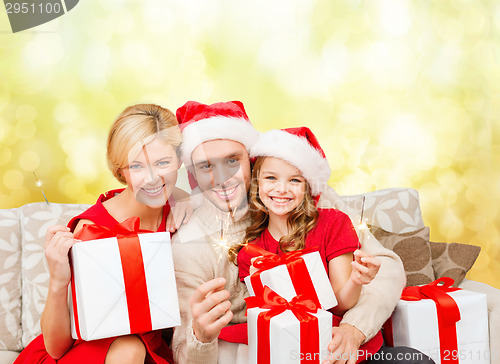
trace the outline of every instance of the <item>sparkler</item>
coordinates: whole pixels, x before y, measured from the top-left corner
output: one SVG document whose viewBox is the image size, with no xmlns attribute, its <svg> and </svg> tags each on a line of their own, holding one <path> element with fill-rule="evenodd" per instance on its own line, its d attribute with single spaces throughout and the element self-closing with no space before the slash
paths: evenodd
<svg viewBox="0 0 500 364">
<path fill-rule="evenodd" d="M 48 206 L 49 204 L 49 203 L 42 187 L 42 183 L 37 177 L 35 172 L 33 170 L 33 174 L 35 178 L 35 183 L 36 185 L 40 190 L 47 204 Z"/>
<path fill-rule="evenodd" d="M 360 233 L 360 238 L 358 242 L 358 249 L 362 248 L 361 247 L 361 237 L 363 237 L 368 229 L 368 227 L 366 223 L 363 218 L 364 212 L 365 200 L 366 196 L 363 196 L 362 206 L 361 211 L 359 228 L 361 235 Z M 369 238 L 369 237 L 370 236 L 366 237 Z"/>
<path fill-rule="evenodd" d="M 236 240 L 228 238 L 227 233 L 229 229 L 231 222 L 235 220 L 233 214 L 234 214 L 236 210 L 228 212 L 224 219 L 217 216 L 217 220 L 219 220 L 220 224 L 220 236 L 212 238 L 212 243 L 218 252 L 218 260 L 220 261 L 223 256 L 227 255 L 228 250 L 236 243 Z"/>
</svg>

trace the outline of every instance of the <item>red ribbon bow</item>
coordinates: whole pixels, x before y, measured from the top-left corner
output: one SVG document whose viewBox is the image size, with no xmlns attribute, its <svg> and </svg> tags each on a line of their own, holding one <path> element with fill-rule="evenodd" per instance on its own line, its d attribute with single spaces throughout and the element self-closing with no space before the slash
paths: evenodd
<svg viewBox="0 0 500 364">
<path fill-rule="evenodd" d="M 137 235 L 140 231 L 140 221 L 139 217 L 131 217 L 116 225 L 111 228 L 106 227 L 94 224 L 84 224 L 82 228 L 77 232 L 75 234 L 75 238 L 84 241 L 107 238 L 114 237 L 120 237 L 133 235 Z"/>
<path fill-rule="evenodd" d="M 130 328 L 130 334 L 139 333 L 152 331 L 152 325 L 145 271 L 140 242 L 138 236 L 138 232 L 149 232 L 140 230 L 140 219 L 137 217 L 132 217 L 110 228 L 92 224 L 84 224 L 82 228 L 75 234 L 75 238 L 86 241 L 105 238 L 116 237 L 120 254 L 127 304 Z M 72 288 L 72 298 L 74 311 L 75 327 L 78 338 L 81 339 L 78 317 L 74 275 L 72 274 L 71 284 Z"/>
<path fill-rule="evenodd" d="M 458 364 L 459 362 L 457 339 L 456 324 L 461 318 L 458 306 L 452 297 L 446 293 L 459 290 L 459 288 L 452 287 L 454 280 L 448 277 L 443 277 L 423 286 L 414 286 L 406 287 L 402 293 L 401 299 L 409 301 L 418 301 L 424 299 L 430 299 L 434 301 L 436 305 L 439 334 L 441 363 L 449 363 Z M 389 334 L 388 341 L 392 342 L 392 323 L 388 321 Z"/>
<path fill-rule="evenodd" d="M 305 262 L 302 257 L 305 254 L 317 251 L 317 248 L 309 248 L 286 253 L 281 256 L 267 251 L 253 244 L 249 244 L 243 248 L 247 254 L 258 258 L 253 262 L 253 266 L 260 270 L 253 274 L 250 279 L 252 287 L 256 296 L 263 296 L 264 286 L 260 277 L 262 272 L 280 265 L 286 265 L 288 271 L 290 275 L 297 296 L 302 295 L 314 301 L 319 308 L 321 305 Z"/>
<path fill-rule="evenodd" d="M 257 320 L 258 339 L 257 344 L 258 364 L 270 364 L 270 322 L 273 317 L 278 315 L 287 310 L 290 310 L 300 322 L 300 351 L 302 359 L 300 363 L 319 363 L 318 352 L 319 354 L 319 331 L 318 318 L 310 314 L 317 312 L 319 307 L 314 301 L 309 298 L 299 295 L 295 297 L 289 302 L 268 287 L 264 286 L 262 296 L 256 296 L 245 298 L 247 305 L 247 310 L 256 307 L 269 310 L 259 314 Z"/>
</svg>

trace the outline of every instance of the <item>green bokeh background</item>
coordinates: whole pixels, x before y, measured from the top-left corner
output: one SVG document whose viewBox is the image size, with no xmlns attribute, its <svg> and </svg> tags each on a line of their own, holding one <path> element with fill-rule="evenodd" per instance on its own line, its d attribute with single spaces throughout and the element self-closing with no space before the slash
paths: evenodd
<svg viewBox="0 0 500 364">
<path fill-rule="evenodd" d="M 231 100 L 242 100 L 254 125 L 260 130 L 307 125 L 317 134 L 333 169 L 330 184 L 341 194 L 356 194 L 389 187 L 412 187 L 419 191 L 425 223 L 431 227 L 431 240 L 477 244 L 483 249 L 468 277 L 500 288 L 500 147 L 499 143 L 500 75 L 500 3 L 494 0 L 333 0 L 251 0 L 177 0 L 83 0 L 69 13 L 45 25 L 12 35 L 5 8 L 0 5 L 0 208 L 9 208 L 44 199 L 32 176 L 35 171 L 50 202 L 93 203 L 101 192 L 119 186 L 107 169 L 105 158 L 106 135 L 111 122 L 128 105 L 141 102 L 157 103 L 174 110 L 189 99 L 207 103 Z"/>
</svg>

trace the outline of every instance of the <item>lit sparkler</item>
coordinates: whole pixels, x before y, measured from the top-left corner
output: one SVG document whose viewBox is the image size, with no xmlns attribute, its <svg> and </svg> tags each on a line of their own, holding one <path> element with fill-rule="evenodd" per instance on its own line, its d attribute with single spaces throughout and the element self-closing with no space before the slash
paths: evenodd
<svg viewBox="0 0 500 364">
<path fill-rule="evenodd" d="M 223 256 L 227 256 L 228 251 L 237 241 L 234 239 L 230 239 L 227 235 L 231 222 L 234 221 L 234 216 L 235 210 L 231 212 L 228 212 L 225 218 L 216 217 L 220 224 L 220 235 L 212 239 L 212 243 L 218 252 L 218 260 L 220 261 Z"/>
<path fill-rule="evenodd" d="M 42 187 L 42 183 L 37 177 L 35 172 L 33 170 L 33 174 L 35 178 L 35 183 L 36 185 L 40 190 L 47 204 L 48 206 L 49 204 L 49 203 Z"/>
</svg>

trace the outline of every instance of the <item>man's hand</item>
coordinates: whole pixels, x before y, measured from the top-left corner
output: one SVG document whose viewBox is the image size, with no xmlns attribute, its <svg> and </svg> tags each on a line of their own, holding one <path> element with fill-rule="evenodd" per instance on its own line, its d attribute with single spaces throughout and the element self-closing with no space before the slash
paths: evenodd
<svg viewBox="0 0 500 364">
<path fill-rule="evenodd" d="M 338 327 L 332 328 L 332 339 L 327 347 L 330 352 L 328 360 L 324 360 L 322 364 L 355 364 L 357 361 L 358 350 L 365 339 L 365 335 L 355 327 L 349 324 L 342 324 Z"/>
<path fill-rule="evenodd" d="M 228 299 L 230 295 L 229 291 L 225 290 L 224 286 L 226 282 L 224 278 L 216 278 L 200 285 L 196 290 L 190 300 L 190 305 L 193 319 L 192 320 L 193 331 L 196 337 L 200 342 L 207 343 L 212 341 L 218 337 L 221 331 L 230 321 L 233 315 L 230 309 L 231 304 Z"/>
</svg>

